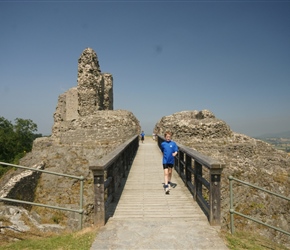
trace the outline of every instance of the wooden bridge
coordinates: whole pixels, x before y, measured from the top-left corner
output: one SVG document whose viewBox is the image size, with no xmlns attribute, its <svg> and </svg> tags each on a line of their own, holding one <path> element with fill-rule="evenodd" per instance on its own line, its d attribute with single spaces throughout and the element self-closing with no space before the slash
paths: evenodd
<svg viewBox="0 0 290 250">
<path fill-rule="evenodd" d="M 184 182 L 174 170 L 172 182 L 177 184 L 175 188 L 171 188 L 170 194 L 166 195 L 163 188 L 164 178 L 162 164 L 162 155 L 156 141 L 150 138 L 146 138 L 144 143 L 139 143 L 138 150 L 129 171 L 127 178 L 118 178 L 117 169 L 121 169 L 124 164 L 128 166 L 128 160 L 121 155 L 125 148 L 119 149 L 106 159 L 103 159 L 95 166 L 90 167 L 94 173 L 95 191 L 96 196 L 95 209 L 96 222 L 105 220 L 105 225 L 101 225 L 100 230 L 91 248 L 92 250 L 97 249 L 227 249 L 226 245 L 219 236 L 219 227 L 210 225 L 208 218 L 194 199 L 192 194 L 186 186 Z M 115 166 L 111 171 L 109 168 L 114 162 Z M 133 152 L 130 148 L 127 152 Z"/>
</svg>

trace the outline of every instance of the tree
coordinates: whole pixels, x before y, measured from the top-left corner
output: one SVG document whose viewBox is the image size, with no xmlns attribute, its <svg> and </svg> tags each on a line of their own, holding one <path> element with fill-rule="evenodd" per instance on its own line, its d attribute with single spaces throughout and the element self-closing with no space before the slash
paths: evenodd
<svg viewBox="0 0 290 250">
<path fill-rule="evenodd" d="M 28 119 L 23 119 L 19 118 L 15 119 L 15 126 L 9 121 L 3 117 L 0 117 L 0 161 L 8 163 L 12 163 L 17 164 L 19 163 L 19 159 L 23 157 L 27 152 L 31 151 L 34 139 L 43 135 L 41 134 L 36 134 L 33 132 L 37 131 L 37 126 L 32 120 Z M 0 178 L 9 168 L 0 165 Z"/>
<path fill-rule="evenodd" d="M 17 143 L 16 148 L 17 146 L 17 151 L 21 153 L 22 152 L 26 151 L 27 152 L 31 151 L 32 147 L 33 141 L 35 138 L 34 134 L 33 132 L 37 131 L 37 126 L 32 120 L 28 119 L 26 119 L 16 118 L 15 121 L 14 129 L 15 135 L 15 140 Z"/>
<path fill-rule="evenodd" d="M 15 151 L 15 144 L 13 140 L 12 139 L 14 135 L 13 124 L 9 121 L 3 117 L 0 117 L 0 161 L 9 162 L 10 162 L 14 159 Z"/>
</svg>

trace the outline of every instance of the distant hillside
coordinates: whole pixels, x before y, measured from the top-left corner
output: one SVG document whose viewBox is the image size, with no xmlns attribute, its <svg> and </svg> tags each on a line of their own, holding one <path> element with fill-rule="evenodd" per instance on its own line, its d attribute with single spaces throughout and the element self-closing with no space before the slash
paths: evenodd
<svg viewBox="0 0 290 250">
<path fill-rule="evenodd" d="M 260 139 L 267 138 L 290 138 L 290 131 L 285 131 L 287 132 L 273 133 L 264 134 L 262 135 L 254 137 Z"/>
</svg>

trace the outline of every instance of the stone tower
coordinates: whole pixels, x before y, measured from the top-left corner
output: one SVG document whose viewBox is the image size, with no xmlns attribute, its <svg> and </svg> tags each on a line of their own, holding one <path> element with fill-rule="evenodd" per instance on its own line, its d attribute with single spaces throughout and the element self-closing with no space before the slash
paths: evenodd
<svg viewBox="0 0 290 250">
<path fill-rule="evenodd" d="M 90 114 L 94 114 L 95 110 L 113 110 L 113 79 L 111 74 L 102 74 L 100 68 L 98 59 L 96 54 L 93 49 L 88 48 L 83 51 L 78 61 L 78 84 L 77 88 L 78 94 L 78 112 L 80 116 L 85 116 Z"/>
<path fill-rule="evenodd" d="M 96 114 L 98 111 L 113 110 L 113 78 L 111 73 L 101 73 L 98 58 L 96 52 L 90 48 L 86 48 L 82 53 L 78 61 L 78 71 L 77 86 L 70 89 L 63 94 L 59 96 L 58 103 L 54 117 L 54 124 L 52 132 L 52 135 L 58 136 L 60 131 L 64 132 L 71 126 L 71 122 L 87 116 Z"/>
</svg>

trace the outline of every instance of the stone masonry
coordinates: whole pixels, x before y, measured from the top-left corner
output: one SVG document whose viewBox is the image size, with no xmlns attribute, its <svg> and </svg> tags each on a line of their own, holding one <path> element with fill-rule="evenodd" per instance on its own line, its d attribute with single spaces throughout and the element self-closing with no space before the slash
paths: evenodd
<svg viewBox="0 0 290 250">
<path fill-rule="evenodd" d="M 78 84 L 59 96 L 57 106 L 54 115 L 54 122 L 51 136 L 38 138 L 34 141 L 32 151 L 20 160 L 20 165 L 28 167 L 41 164 L 45 170 L 72 175 L 84 177 L 84 226 L 90 226 L 93 222 L 94 191 L 93 186 L 93 176 L 89 168 L 94 162 L 113 150 L 118 146 L 134 136 L 140 134 L 140 124 L 136 117 L 128 110 L 113 110 L 113 78 L 111 74 L 101 72 L 97 55 L 91 48 L 87 48 L 82 53 L 78 61 Z M 80 182 L 73 179 L 42 173 L 35 178 L 35 184 L 30 192 L 35 192 L 29 196 L 34 202 L 75 209 L 79 209 L 79 192 Z M 33 206 L 29 208 L 31 213 L 38 215 L 40 224 L 50 224 L 56 222 L 65 229 L 76 229 L 78 225 L 78 214 Z M 6 186 L 8 179 L 19 180 L 18 183 L 28 178 L 17 178 L 13 176 L 23 176 L 20 170 L 8 173 L 9 177 L 0 179 L 0 189 Z M 13 198 L 24 196 L 19 193 L 26 191 L 17 188 L 17 192 L 5 192 L 5 197 Z M 16 190 L 11 186 L 9 190 Z M 29 182 L 34 181 L 30 177 Z"/>
<path fill-rule="evenodd" d="M 290 158 L 287 153 L 273 148 L 270 144 L 233 131 L 230 128 L 225 122 L 215 117 L 213 113 L 208 110 L 195 111 L 183 111 L 167 116 L 162 117 L 155 127 L 155 133 L 163 135 L 166 130 L 173 131 L 173 140 L 183 145 L 196 150 L 203 154 L 223 162 L 226 166 L 222 173 L 221 194 L 222 229 L 229 230 L 230 220 L 229 206 L 230 202 L 229 195 L 229 182 L 228 178 L 230 175 L 236 178 L 284 196 L 290 197 Z M 264 192 L 235 183 L 234 186 L 234 206 L 236 210 L 258 220 L 290 232 L 290 203 L 287 201 Z M 282 243 L 290 248 L 290 241 L 288 236 L 279 232 L 260 225 L 251 221 L 235 215 L 235 226 L 237 230 L 241 230 L 254 231 L 278 243 Z"/>
</svg>

